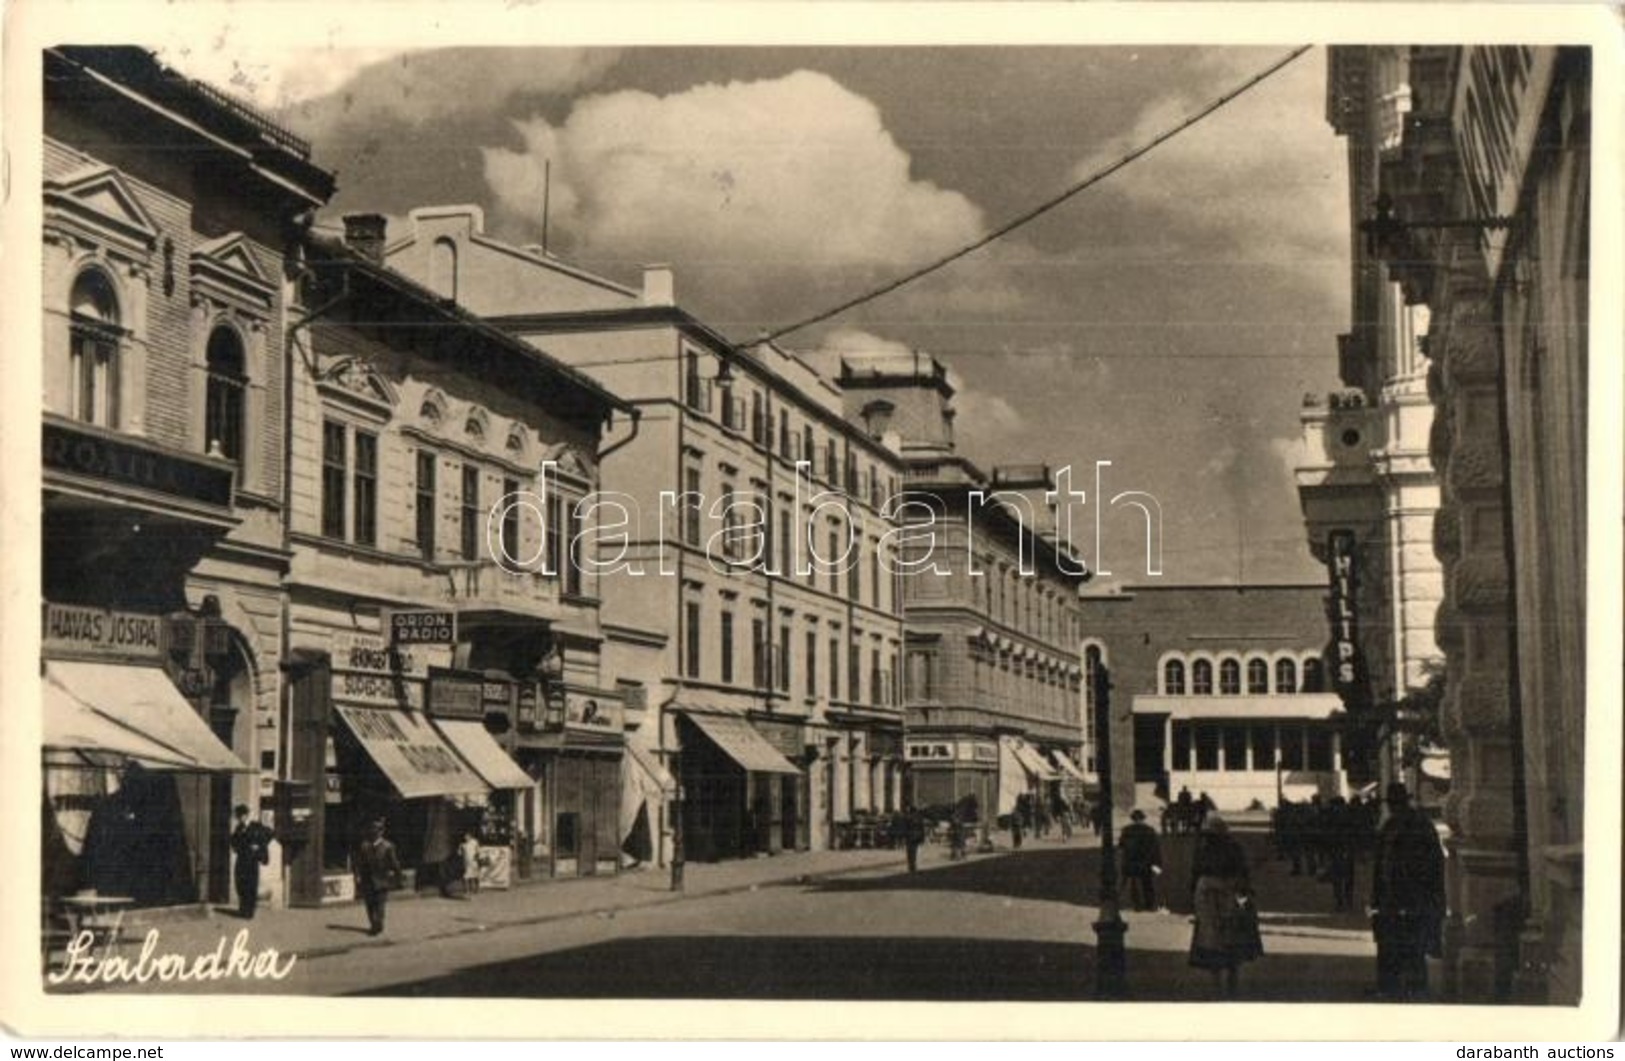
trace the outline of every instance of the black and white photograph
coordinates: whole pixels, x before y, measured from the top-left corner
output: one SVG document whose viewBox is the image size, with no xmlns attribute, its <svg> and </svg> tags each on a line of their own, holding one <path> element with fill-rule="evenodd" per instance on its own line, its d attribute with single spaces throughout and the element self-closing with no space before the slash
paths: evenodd
<svg viewBox="0 0 1625 1061">
<path fill-rule="evenodd" d="M 356 1033 L 488 1034 L 414 1002 L 628 1002 L 515 1035 L 632 1036 L 640 1002 L 744 1003 L 927 1003 L 967 1021 L 976 1003 L 1054 1003 L 1041 1026 L 895 1025 L 861 1007 L 864 1037 L 1086 1038 L 1136 1012 L 1130 1037 L 1226 1038 L 1227 1003 L 1275 1004 L 1303 1038 L 1425 1038 L 1474 1020 L 1608 1035 L 1619 1006 L 1619 19 L 1582 4 L 1499 25 L 1489 4 L 1406 25 L 1400 4 L 1319 22 L 1291 4 L 1249 36 L 1210 4 L 1190 29 L 1146 6 L 1146 30 L 1044 5 L 817 4 L 629 5 L 522 5 L 403 7 L 387 4 L 66 4 L 7 13 L 8 284 L 6 814 L 10 821 L 6 1023 L 27 1030 L 22 999 L 106 1035 L 139 1026 L 184 1037 L 216 1002 L 274 1036 L 349 1029 L 253 1005 L 256 999 L 342 999 Z M 775 1026 L 783 1039 L 859 1034 L 839 1020 Z M 137 1023 L 97 1024 L 104 1003 Z"/>
</svg>

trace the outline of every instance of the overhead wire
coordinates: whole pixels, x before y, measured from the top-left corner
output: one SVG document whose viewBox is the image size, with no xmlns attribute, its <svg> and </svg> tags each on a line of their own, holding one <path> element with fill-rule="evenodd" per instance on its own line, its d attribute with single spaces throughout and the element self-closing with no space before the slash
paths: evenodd
<svg viewBox="0 0 1625 1061">
<path fill-rule="evenodd" d="M 833 307 L 767 333 L 748 345 L 766 343 L 824 321 L 879 298 L 928 275 L 990 244 L 1059 206 L 1207 118 L 1311 50 L 1312 44 L 1294 49 L 1242 83 L 1113 162 L 1095 171 L 1058 194 L 989 231 L 981 237 L 920 267 Z"/>
</svg>

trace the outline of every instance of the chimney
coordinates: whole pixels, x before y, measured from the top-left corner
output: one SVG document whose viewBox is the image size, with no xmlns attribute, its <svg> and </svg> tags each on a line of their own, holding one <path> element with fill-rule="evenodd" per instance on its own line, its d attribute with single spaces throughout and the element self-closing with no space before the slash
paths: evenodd
<svg viewBox="0 0 1625 1061">
<path fill-rule="evenodd" d="M 663 264 L 644 265 L 641 300 L 645 306 L 675 306 L 674 279 L 671 267 Z"/>
<path fill-rule="evenodd" d="M 382 214 L 350 214 L 343 217 L 345 229 L 345 242 L 350 248 L 375 265 L 383 265 L 387 219 Z"/>
</svg>

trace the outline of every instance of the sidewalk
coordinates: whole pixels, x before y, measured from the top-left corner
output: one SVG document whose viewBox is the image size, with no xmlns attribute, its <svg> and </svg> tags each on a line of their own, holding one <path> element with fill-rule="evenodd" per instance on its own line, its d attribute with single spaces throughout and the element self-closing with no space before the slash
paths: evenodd
<svg viewBox="0 0 1625 1061">
<path fill-rule="evenodd" d="M 790 883 L 809 883 L 850 874 L 900 867 L 906 858 L 900 849 L 801 852 L 715 863 L 687 863 L 684 892 L 670 891 L 670 868 L 647 866 L 611 877 L 586 877 L 529 884 L 503 891 L 484 891 L 466 900 L 445 898 L 432 891 L 415 897 L 396 896 L 389 902 L 386 931 L 380 937 L 367 936 L 365 910 L 359 902 L 313 908 L 261 909 L 251 922 L 237 918 L 234 908 L 214 907 L 207 916 L 145 924 L 135 921 L 126 925 L 117 953 L 131 959 L 138 955 L 149 928 L 160 929 L 163 952 L 196 954 L 211 952 L 222 937 L 229 940 L 248 928 L 254 949 L 275 947 L 283 954 L 297 954 L 302 963 L 371 948 L 422 942 L 565 919 L 589 917 Z"/>
</svg>

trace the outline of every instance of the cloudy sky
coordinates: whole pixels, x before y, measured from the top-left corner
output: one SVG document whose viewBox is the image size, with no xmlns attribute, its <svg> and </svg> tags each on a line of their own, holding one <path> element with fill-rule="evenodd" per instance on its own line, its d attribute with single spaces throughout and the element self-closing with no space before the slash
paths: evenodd
<svg viewBox="0 0 1625 1061">
<path fill-rule="evenodd" d="M 682 305 L 737 340 L 794 322 L 973 239 L 1167 128 L 1290 49 L 1166 47 L 976 47 L 317 50 L 271 52 L 217 40 L 215 48 L 166 52 L 166 60 L 250 98 L 313 141 L 319 161 L 337 171 L 340 189 L 327 214 L 371 209 L 399 218 L 416 205 L 478 202 L 496 235 L 523 243 L 540 238 L 543 161 L 552 160 L 550 247 L 569 260 L 633 284 L 642 262 L 672 262 Z M 961 380 L 960 447 L 983 467 L 1016 460 L 1071 464 L 1090 495 L 1080 547 L 1119 581 L 1144 580 L 1143 533 L 1130 509 L 1106 513 L 1103 557 L 1093 549 L 1094 461 L 1110 460 L 1105 494 L 1143 489 L 1163 503 L 1165 582 L 1321 580 L 1306 548 L 1291 474 L 1303 394 L 1335 386 L 1335 336 L 1347 328 L 1347 210 L 1343 148 L 1323 119 L 1325 52 L 1317 48 L 1213 117 L 1029 226 L 916 285 L 783 340 L 831 363 L 840 355 L 910 346 L 941 356 Z"/>
</svg>

